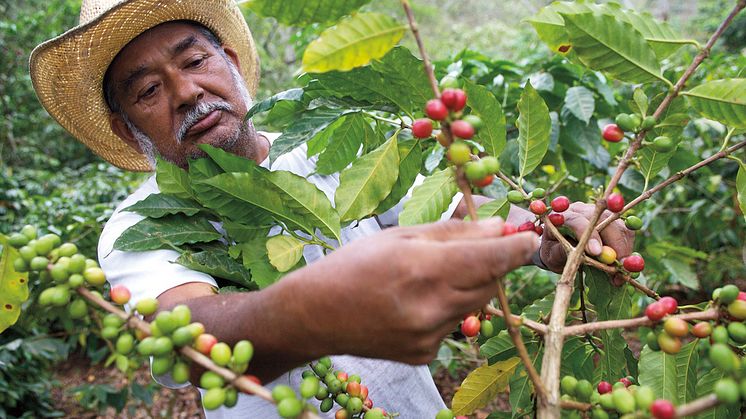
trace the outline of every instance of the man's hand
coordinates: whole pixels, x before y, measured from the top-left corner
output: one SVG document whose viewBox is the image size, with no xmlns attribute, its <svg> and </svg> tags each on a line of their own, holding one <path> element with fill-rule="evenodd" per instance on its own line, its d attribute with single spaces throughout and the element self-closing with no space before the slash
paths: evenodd
<svg viewBox="0 0 746 419">
<path fill-rule="evenodd" d="M 623 221 L 618 219 L 613 222 L 601 232 L 594 231 L 585 249 L 590 256 L 598 256 L 601 252 L 604 245 L 611 247 L 616 251 L 618 260 L 631 254 L 634 242 L 634 232 L 626 228 Z M 567 256 L 563 247 L 549 231 L 545 228 L 540 251 L 540 256 L 543 263 L 551 270 L 560 273 L 564 267 Z M 564 225 L 571 229 L 578 239 L 586 229 L 595 227 L 588 223 L 595 209 L 594 205 L 579 202 L 575 202 L 563 214 L 565 218 Z M 609 211 L 605 211 L 600 217 L 601 221 L 611 215 Z"/>
</svg>

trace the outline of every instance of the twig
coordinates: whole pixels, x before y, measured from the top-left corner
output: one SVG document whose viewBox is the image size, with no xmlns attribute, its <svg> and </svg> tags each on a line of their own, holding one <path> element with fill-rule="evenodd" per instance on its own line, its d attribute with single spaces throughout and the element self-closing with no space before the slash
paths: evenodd
<svg viewBox="0 0 746 419">
<path fill-rule="evenodd" d="M 564 409 L 571 409 L 583 411 L 587 411 L 591 410 L 593 406 L 591 404 L 587 403 L 580 402 L 572 400 L 562 400 L 560 403 L 560 407 Z"/>
<path fill-rule="evenodd" d="M 507 324 L 511 319 L 515 322 L 519 323 L 536 332 L 542 334 L 546 333 L 547 326 L 543 324 L 530 319 L 523 318 L 519 316 L 512 314 L 510 315 L 510 319 L 508 319 L 503 311 L 491 305 L 486 305 L 483 309 L 486 313 L 497 316 L 505 318 Z"/>
<path fill-rule="evenodd" d="M 566 336 L 583 335 L 600 330 L 614 329 L 619 328 L 629 328 L 655 325 L 653 324 L 657 323 L 645 316 L 631 319 L 620 319 L 616 320 L 600 321 L 569 326 L 565 327 L 563 334 Z M 721 315 L 717 309 L 712 308 L 704 311 L 687 313 L 673 316 L 686 321 L 695 320 L 715 320 Z"/>
<path fill-rule="evenodd" d="M 681 418 L 695 415 L 696 414 L 710 409 L 719 405 L 720 403 L 714 394 L 709 394 L 709 395 L 702 397 L 691 402 L 680 406 L 676 408 L 675 413 L 677 418 Z"/>
<path fill-rule="evenodd" d="M 746 141 L 742 141 L 727 149 L 723 150 L 692 166 L 679 172 L 652 188 L 646 191 L 629 203 L 618 213 L 612 215 L 600 223 L 596 228 L 597 231 L 601 231 L 614 221 L 619 218 L 621 214 L 627 211 L 666 187 L 671 184 L 685 177 L 691 173 L 715 161 L 725 157 L 742 148 L 746 147 Z"/>
<path fill-rule="evenodd" d="M 430 82 L 432 90 L 435 96 L 436 97 L 440 97 L 440 92 L 437 80 L 436 80 L 432 66 L 425 50 L 423 42 L 419 34 L 419 30 L 415 20 L 408 0 L 401 0 L 401 3 L 406 13 L 410 28 L 418 46 L 423 62 L 424 68 Z"/>
<path fill-rule="evenodd" d="M 459 188 L 463 195 L 463 198 L 466 203 L 469 216 L 471 221 L 477 221 L 478 219 L 476 208 L 469 183 L 465 176 L 463 166 L 457 166 L 456 173 L 456 178 L 457 184 Z"/>
<path fill-rule="evenodd" d="M 520 186 L 509 177 L 500 171 L 498 171 L 495 175 L 509 185 L 512 189 L 520 191 L 524 196 L 524 198 L 528 198 L 529 196 L 521 186 Z"/>
<path fill-rule="evenodd" d="M 498 300 L 506 319 L 507 329 L 528 374 L 534 386 L 538 400 L 545 400 L 547 392 L 542 382 L 540 377 L 531 361 L 519 331 L 512 319 L 513 319 L 503 285 L 502 277 L 498 280 Z"/>
</svg>

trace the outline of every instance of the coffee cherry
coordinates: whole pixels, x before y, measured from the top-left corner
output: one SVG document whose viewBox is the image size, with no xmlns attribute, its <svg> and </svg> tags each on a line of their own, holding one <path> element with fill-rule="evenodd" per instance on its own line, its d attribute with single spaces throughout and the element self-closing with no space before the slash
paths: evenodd
<svg viewBox="0 0 746 419">
<path fill-rule="evenodd" d="M 654 302 L 647 306 L 645 310 L 645 315 L 652 321 L 656 322 L 661 320 L 667 313 L 665 307 L 658 302 Z"/>
<path fill-rule="evenodd" d="M 445 120 L 448 115 L 448 110 L 441 100 L 437 99 L 431 99 L 426 103 L 425 112 L 427 116 L 431 119 L 439 121 Z"/>
<path fill-rule="evenodd" d="M 668 335 L 666 332 L 663 332 L 658 335 L 658 344 L 663 352 L 670 354 L 675 354 L 679 352 L 681 348 L 681 342 L 679 338 Z"/>
<path fill-rule="evenodd" d="M 299 390 L 300 390 L 301 397 L 306 398 L 306 399 L 312 397 L 317 394 L 318 390 L 320 386 L 319 378 L 313 377 L 308 377 L 304 379 L 301 383 Z"/>
<path fill-rule="evenodd" d="M 456 141 L 449 147 L 447 155 L 450 161 L 457 165 L 463 165 L 471 161 L 471 154 L 469 146 L 465 143 L 461 141 Z"/>
<path fill-rule="evenodd" d="M 21 258 L 28 263 L 30 263 L 34 258 L 38 256 L 35 251 L 33 247 L 29 246 L 22 246 L 18 251 Z M 47 259 L 45 258 L 41 258 L 45 260 Z M 45 268 L 46 266 L 46 261 L 45 263 Z M 34 270 L 38 270 L 40 269 L 36 269 Z"/>
<path fill-rule="evenodd" d="M 678 304 L 675 298 L 668 296 L 666 296 L 661 298 L 661 299 L 657 302 L 663 306 L 667 314 L 673 314 L 677 311 L 678 307 Z"/>
<path fill-rule="evenodd" d="M 683 319 L 672 317 L 667 319 L 664 323 L 664 329 L 670 336 L 677 337 L 684 337 L 688 335 L 688 324 Z"/>
<path fill-rule="evenodd" d="M 746 301 L 746 292 L 744 292 L 740 291 L 737 298 L 739 300 Z"/>
<path fill-rule="evenodd" d="M 717 325 L 713 330 L 712 335 L 712 339 L 711 337 L 713 343 L 718 343 L 727 344 L 729 339 L 729 335 L 726 326 L 722 325 Z"/>
<path fill-rule="evenodd" d="M 29 241 L 37 238 L 37 228 L 31 225 L 26 225 L 21 229 L 20 233 L 25 236 L 26 236 Z"/>
<path fill-rule="evenodd" d="M 423 118 L 415 121 L 412 126 L 412 132 L 414 137 L 422 139 L 430 137 L 432 133 L 433 129 L 433 125 L 430 119 Z"/>
<path fill-rule="evenodd" d="M 674 406 L 670 401 L 663 399 L 657 399 L 651 404 L 650 408 L 650 412 L 653 417 L 657 419 L 674 419 L 676 415 Z"/>
<path fill-rule="evenodd" d="M 737 299 L 740 291 L 734 284 L 729 284 L 722 287 L 720 294 L 719 292 L 718 300 L 723 304 L 729 304 Z"/>
<path fill-rule="evenodd" d="M 713 328 L 709 322 L 702 322 L 695 324 L 692 328 L 692 335 L 698 338 L 705 338 L 711 335 Z"/>
<path fill-rule="evenodd" d="M 609 419 L 609 415 L 606 411 L 599 407 L 593 408 L 593 409 L 591 413 L 591 418 L 594 419 Z"/>
<path fill-rule="evenodd" d="M 719 380 L 715 385 L 714 392 L 718 400 L 726 404 L 733 404 L 737 403 L 740 399 L 740 394 L 738 384 L 731 377 L 726 377 Z"/>
<path fill-rule="evenodd" d="M 49 260 L 45 257 L 41 256 L 35 256 L 30 260 L 29 265 L 30 269 L 33 271 L 39 271 L 46 270 L 49 264 Z"/>
<path fill-rule="evenodd" d="M 650 146 L 653 150 L 657 152 L 664 153 L 672 151 L 676 146 L 675 142 L 671 138 L 664 136 L 659 136 L 654 139 Z"/>
<path fill-rule="evenodd" d="M 597 387 L 599 394 L 604 394 L 613 392 L 612 391 L 612 386 L 609 382 L 605 381 L 600 381 Z"/>
<path fill-rule="evenodd" d="M 460 89 L 447 88 L 442 91 L 440 99 L 443 104 L 449 109 L 455 112 L 462 110 L 466 106 L 467 97 L 464 91 Z"/>
<path fill-rule="evenodd" d="M 518 204 L 522 203 L 525 199 L 523 195 L 520 191 L 514 190 L 512 190 L 507 193 L 507 198 L 509 202 L 514 204 Z"/>
<path fill-rule="evenodd" d="M 655 332 L 651 331 L 646 335 L 646 337 L 645 341 L 652 351 L 659 351 L 660 347 L 657 340 L 657 336 Z"/>
<path fill-rule="evenodd" d="M 224 404 L 226 395 L 224 388 L 211 388 L 205 392 L 202 398 L 202 403 L 203 407 L 207 410 L 214 410 L 218 408 Z"/>
<path fill-rule="evenodd" d="M 624 137 L 624 132 L 615 124 L 609 124 L 604 127 L 602 134 L 603 138 L 607 141 L 612 142 L 617 142 L 621 141 Z"/>
<path fill-rule="evenodd" d="M 746 301 L 740 300 L 736 300 L 728 304 L 727 308 L 728 314 L 740 321 L 746 320 Z"/>
<path fill-rule="evenodd" d="M 188 364 L 184 362 L 176 362 L 172 368 L 171 375 L 175 383 L 181 384 L 186 383 L 189 379 L 189 375 L 190 373 Z"/>
<path fill-rule="evenodd" d="M 632 393 L 625 388 L 620 388 L 612 392 L 613 401 L 617 411 L 622 414 L 630 413 L 635 412 L 636 402 Z"/>
<path fill-rule="evenodd" d="M 472 315 L 467 317 L 463 322 L 461 326 L 461 331 L 464 336 L 469 337 L 473 337 L 478 334 L 481 327 L 481 323 L 477 317 Z"/>
<path fill-rule="evenodd" d="M 731 322 L 727 327 L 728 333 L 731 339 L 740 345 L 746 343 L 746 327 L 743 323 L 737 322 Z"/>
<path fill-rule="evenodd" d="M 171 311 L 171 315 L 176 327 L 183 327 L 188 325 L 191 321 L 191 312 L 188 306 L 183 304 L 181 304 L 174 307 Z"/>
<path fill-rule="evenodd" d="M 472 182 L 474 186 L 481 188 L 487 187 L 487 186 L 491 185 L 494 180 L 494 176 L 495 175 L 489 174 L 483 178 Z"/>
<path fill-rule="evenodd" d="M 106 278 L 104 272 L 100 268 L 96 267 L 86 268 L 83 274 L 84 278 L 85 278 L 86 282 L 93 286 L 99 287 L 104 285 L 106 282 Z"/>
<path fill-rule="evenodd" d="M 593 386 L 588 380 L 579 380 L 576 386 L 575 393 L 579 401 L 587 402 L 590 401 L 590 398 L 593 393 Z"/>
<path fill-rule="evenodd" d="M 156 317 L 155 322 L 157 326 L 160 331 L 167 335 L 177 328 L 177 324 L 170 311 L 161 311 Z"/>
<path fill-rule="evenodd" d="M 368 410 L 363 417 L 365 419 L 384 419 L 385 416 L 382 409 L 378 408 L 375 408 Z"/>
<path fill-rule="evenodd" d="M 218 342 L 216 337 L 210 334 L 204 333 L 196 338 L 194 346 L 196 350 L 207 356 L 209 356 L 211 352 L 213 346 Z"/>
<path fill-rule="evenodd" d="M 219 342 L 212 346 L 210 353 L 211 358 L 214 363 L 220 366 L 226 366 L 230 362 L 231 354 L 231 349 L 229 345 L 223 342 Z"/>
<path fill-rule="evenodd" d="M 562 214 L 556 213 L 552 213 L 548 215 L 548 217 L 549 221 L 554 225 L 558 227 L 563 225 L 565 221 L 564 215 Z"/>
<path fill-rule="evenodd" d="M 156 338 L 154 343 L 153 350 L 153 354 L 157 356 L 169 354 L 173 349 L 173 343 L 170 338 L 165 336 L 160 337 Z"/>
<path fill-rule="evenodd" d="M 543 233 L 543 227 L 541 225 L 537 225 L 534 230 L 537 235 L 541 236 Z"/>
<path fill-rule="evenodd" d="M 19 249 L 20 248 L 26 245 L 27 245 L 30 240 L 27 236 L 21 233 L 12 233 L 8 238 L 8 243 L 15 248 Z"/>
<path fill-rule="evenodd" d="M 535 199 L 541 199 L 545 197 L 546 195 L 546 190 L 543 188 L 535 188 L 531 193 L 531 197 Z"/>
<path fill-rule="evenodd" d="M 125 333 L 120 335 L 116 342 L 115 347 L 117 352 L 123 355 L 128 355 L 134 348 L 134 338 L 130 333 Z"/>
<path fill-rule="evenodd" d="M 81 319 L 85 317 L 88 313 L 88 308 L 86 302 L 79 299 L 72 302 L 68 308 L 68 313 L 72 319 Z"/>
<path fill-rule="evenodd" d="M 456 120 L 449 125 L 453 134 L 456 137 L 464 139 L 468 139 L 472 138 L 475 132 L 474 128 L 467 122 L 463 120 Z"/>
<path fill-rule="evenodd" d="M 570 204 L 570 200 L 565 196 L 558 196 L 551 201 L 550 205 L 553 211 L 560 213 L 565 211 L 569 208 Z"/>
<path fill-rule="evenodd" d="M 620 114 L 615 117 L 615 122 L 619 128 L 625 131 L 633 131 L 637 127 L 633 125 L 632 118 L 627 114 Z"/>
<path fill-rule="evenodd" d="M 241 340 L 235 344 L 233 352 L 234 360 L 239 364 L 249 363 L 253 356 L 254 350 L 253 346 L 250 341 L 246 340 Z"/>
<path fill-rule="evenodd" d="M 508 236 L 516 233 L 518 228 L 514 225 L 507 222 L 503 224 L 502 235 L 504 236 Z"/>
<path fill-rule="evenodd" d="M 500 166 L 499 160 L 493 156 L 486 156 L 481 159 L 482 163 L 486 169 L 488 174 L 495 174 L 499 172 Z"/>
<path fill-rule="evenodd" d="M 709 355 L 710 360 L 714 366 L 720 369 L 724 372 L 729 373 L 735 370 L 737 366 L 735 355 L 733 353 L 727 345 L 722 343 L 716 343 L 710 346 Z"/>
<path fill-rule="evenodd" d="M 560 383 L 561 393 L 573 396 L 575 392 L 578 381 L 575 377 L 567 375 L 562 378 Z"/>
<path fill-rule="evenodd" d="M 537 215 L 541 215 L 545 213 L 547 210 L 546 204 L 543 201 L 539 200 L 535 200 L 530 203 L 529 208 L 533 213 Z"/>
<path fill-rule="evenodd" d="M 624 199 L 622 195 L 617 193 L 611 193 L 607 199 L 607 207 L 609 211 L 616 213 L 621 212 L 624 207 L 625 203 Z"/>
<path fill-rule="evenodd" d="M 158 300 L 154 298 L 145 298 L 138 301 L 135 307 L 136 311 L 140 314 L 144 316 L 148 316 L 153 314 L 157 311 L 158 307 Z"/>
<path fill-rule="evenodd" d="M 528 221 L 518 226 L 518 232 L 533 231 L 534 231 L 535 227 L 533 222 L 529 221 Z"/>
<path fill-rule="evenodd" d="M 130 292 L 126 286 L 120 284 L 111 288 L 110 293 L 110 297 L 113 302 L 120 305 L 123 305 L 129 302 L 131 296 Z"/>
<path fill-rule="evenodd" d="M 474 114 L 468 114 L 470 115 L 465 115 L 462 119 L 467 122 L 477 131 L 482 128 L 484 124 L 481 118 L 478 116 Z"/>
<path fill-rule="evenodd" d="M 619 378 L 619 383 L 621 383 L 623 384 L 625 388 L 629 388 L 632 384 L 632 381 L 629 379 L 625 377 L 624 377 L 620 379 Z"/>
<path fill-rule="evenodd" d="M 596 258 L 602 263 L 609 265 L 613 264 L 617 258 L 617 253 L 612 247 L 604 245 L 602 248 L 602 252 Z"/>
<path fill-rule="evenodd" d="M 223 404 L 225 406 L 229 408 L 233 407 L 237 404 L 238 400 L 238 393 L 237 389 L 233 388 L 229 388 L 225 389 L 225 400 Z"/>
<path fill-rule="evenodd" d="M 655 394 L 652 388 L 647 386 L 639 386 L 634 393 L 637 408 L 643 410 L 647 410 L 653 403 L 655 399 Z"/>
<path fill-rule="evenodd" d="M 634 128 L 631 130 L 636 132 L 642 123 L 642 119 L 641 115 L 637 114 L 629 114 L 630 118 Z"/>
<path fill-rule="evenodd" d="M 628 229 L 633 230 L 637 230 L 641 229 L 643 225 L 643 221 L 638 217 L 634 216 L 628 216 L 625 220 L 625 225 Z"/>
<path fill-rule="evenodd" d="M 641 129 L 648 130 L 654 127 L 657 123 L 657 119 L 653 116 L 652 115 L 650 116 L 646 116 L 643 120 L 641 125 Z"/>
<path fill-rule="evenodd" d="M 481 160 L 479 161 L 475 161 L 467 162 L 464 167 L 464 173 L 467 179 L 472 182 L 483 179 L 488 174 L 486 168 Z"/>
<path fill-rule="evenodd" d="M 623 259 L 623 265 L 626 270 L 630 272 L 640 272 L 644 269 L 645 263 L 643 258 L 638 254 L 633 253 L 633 254 Z"/>
<path fill-rule="evenodd" d="M 491 338 L 494 334 L 494 326 L 490 320 L 482 320 L 480 324 L 480 331 L 479 333 L 486 338 Z"/>
</svg>

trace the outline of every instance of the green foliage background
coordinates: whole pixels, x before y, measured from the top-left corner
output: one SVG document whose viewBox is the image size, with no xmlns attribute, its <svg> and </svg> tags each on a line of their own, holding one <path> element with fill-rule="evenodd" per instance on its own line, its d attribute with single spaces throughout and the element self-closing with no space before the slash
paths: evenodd
<svg viewBox="0 0 746 419">
<path fill-rule="evenodd" d="M 27 72 L 28 55 L 35 45 L 76 25 L 80 0 L 14 0 L 0 5 L 0 116 L 0 232 L 13 231 L 28 223 L 46 227 L 78 245 L 85 254 L 93 255 L 100 230 L 116 204 L 144 179 L 144 175 L 122 172 L 99 159 L 58 126 L 37 103 Z M 509 126 L 515 126 L 518 87 L 530 78 L 533 84 L 551 74 L 552 88 L 536 88 L 552 110 L 561 116 L 566 91 L 581 86 L 594 90 L 596 99 L 592 122 L 600 125 L 620 112 L 629 112 L 630 89 L 608 84 L 603 95 L 598 80 L 548 52 L 529 25 L 515 23 L 533 14 L 548 1 L 521 1 L 519 7 L 499 7 L 491 0 L 460 2 L 435 0 L 414 2 L 414 10 L 440 77 L 452 70 L 467 78 L 487 85 L 502 100 Z M 716 285 L 746 280 L 743 258 L 746 224 L 735 203 L 733 186 L 723 179 L 734 179 L 734 165 L 721 162 L 676 185 L 637 210 L 647 225 L 637 244 L 652 266 L 645 279 L 653 288 L 695 302 L 703 300 Z M 23 319 L 11 332 L 0 336 L 0 413 L 14 414 L 25 410 L 32 415 L 49 415 L 55 410 L 46 390 L 51 383 L 46 368 L 80 345 L 75 331 L 50 319 L 38 317 Z M 282 90 L 303 84 L 293 77 L 305 46 L 325 28 L 319 25 L 288 29 L 269 19 L 246 15 L 261 50 L 263 78 L 258 101 Z M 692 83 L 741 75 L 746 67 L 746 16 L 740 15 L 715 52 L 699 71 Z M 605 158 L 599 144 L 568 143 L 571 139 L 561 136 L 557 141 L 565 150 L 553 148 L 542 165 L 554 165 L 556 170 L 589 175 L 599 185 L 605 175 L 598 169 L 609 164 L 593 159 Z M 689 146 L 677 153 L 668 171 L 682 168 L 717 151 L 724 132 L 720 125 L 694 116 L 683 132 Z M 681 30 L 699 39 L 718 24 L 731 1 L 682 2 L 670 17 L 674 24 L 683 20 L 682 15 L 694 16 Z M 511 296 L 518 312 L 553 288 L 554 275 L 526 267 L 511 275 Z M 679 72 L 692 59 L 693 51 L 685 48 L 664 63 L 664 72 Z M 403 19 L 398 0 L 381 0 L 365 6 Z M 71 335 L 64 339 L 51 339 L 40 347 L 30 343 L 29 336 L 64 329 Z M 563 129 L 578 129 L 579 138 L 590 138 L 572 117 L 562 116 Z M 531 180 L 552 183 L 559 176 L 547 169 Z M 621 185 L 628 190 L 639 190 L 639 179 L 629 176 Z M 584 199 L 592 184 L 575 190 L 572 199 Z M 632 8 L 656 7 L 653 1 L 632 1 Z M 89 342 L 86 349 L 94 360 L 97 344 Z M 415 51 L 414 42 L 408 35 L 402 43 Z M 265 120 L 264 128 L 282 127 Z M 517 135 L 509 136 L 509 147 Z"/>
</svg>

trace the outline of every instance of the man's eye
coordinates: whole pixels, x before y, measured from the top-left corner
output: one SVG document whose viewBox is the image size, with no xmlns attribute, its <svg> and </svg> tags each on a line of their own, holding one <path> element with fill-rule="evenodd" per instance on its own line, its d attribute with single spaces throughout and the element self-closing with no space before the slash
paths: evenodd
<svg viewBox="0 0 746 419">
<path fill-rule="evenodd" d="M 141 99 L 145 99 L 151 97 L 155 94 L 157 86 L 153 85 L 148 88 L 142 93 L 140 94 L 139 98 Z"/>
<path fill-rule="evenodd" d="M 195 59 L 189 62 L 188 66 L 191 67 L 197 67 L 201 66 L 204 62 L 205 61 L 205 57 L 203 56 L 200 57 Z"/>
</svg>

